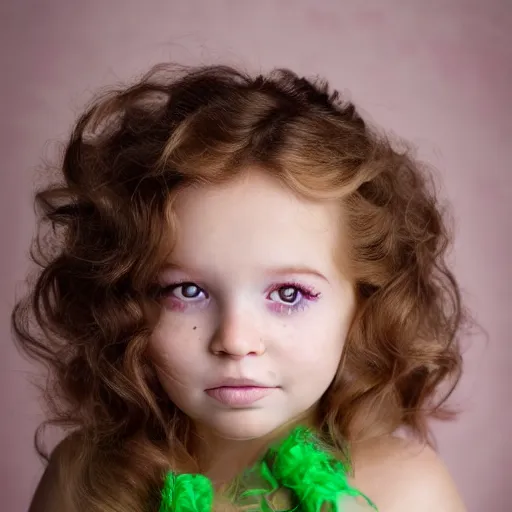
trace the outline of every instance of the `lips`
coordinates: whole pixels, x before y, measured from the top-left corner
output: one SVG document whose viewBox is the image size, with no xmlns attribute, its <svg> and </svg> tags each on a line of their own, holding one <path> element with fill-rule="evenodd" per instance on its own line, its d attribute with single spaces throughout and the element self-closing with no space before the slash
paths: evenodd
<svg viewBox="0 0 512 512">
<path fill-rule="evenodd" d="M 253 380 L 247 379 L 234 379 L 228 378 L 221 381 L 215 386 L 205 390 L 207 395 L 226 406 L 236 408 L 247 407 L 271 394 L 277 388 L 268 386 Z"/>
<path fill-rule="evenodd" d="M 250 379 L 244 378 L 227 378 L 217 381 L 210 389 L 225 387 L 262 387 L 264 388 L 269 387 L 273 386 L 268 386 L 258 381 Z"/>
</svg>

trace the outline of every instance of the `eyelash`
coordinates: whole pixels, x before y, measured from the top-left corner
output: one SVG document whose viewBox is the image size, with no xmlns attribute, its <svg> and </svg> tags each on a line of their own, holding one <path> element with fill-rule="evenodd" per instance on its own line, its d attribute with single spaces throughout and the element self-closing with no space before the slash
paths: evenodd
<svg viewBox="0 0 512 512">
<path fill-rule="evenodd" d="M 287 282 L 274 285 L 266 291 L 267 299 L 271 304 L 271 309 L 278 314 L 291 314 L 296 312 L 305 310 L 311 303 L 319 299 L 320 293 L 305 285 L 294 282 Z M 180 299 L 176 297 L 172 296 L 172 292 L 177 289 L 186 285 L 197 287 L 199 291 L 204 294 L 207 300 L 209 297 L 208 293 L 198 285 L 190 281 L 182 281 L 175 283 L 160 287 L 158 291 L 158 297 L 162 299 L 170 298 L 173 308 L 180 311 L 184 311 L 189 307 L 201 307 L 201 305 L 194 304 L 194 298 L 189 302 Z M 269 298 L 273 292 L 292 289 L 300 295 L 300 299 L 294 304 L 288 304 L 285 302 L 279 302 L 270 300 Z"/>
<path fill-rule="evenodd" d="M 271 287 L 267 292 L 267 296 L 270 296 L 273 292 L 292 288 L 300 294 L 301 298 L 296 304 L 288 304 L 284 302 L 273 302 L 272 307 L 277 313 L 281 313 L 292 314 L 292 313 L 305 310 L 310 304 L 310 303 L 315 301 L 320 297 L 320 293 L 316 292 L 311 288 L 295 282 L 287 282 L 285 283 L 277 284 Z"/>
</svg>

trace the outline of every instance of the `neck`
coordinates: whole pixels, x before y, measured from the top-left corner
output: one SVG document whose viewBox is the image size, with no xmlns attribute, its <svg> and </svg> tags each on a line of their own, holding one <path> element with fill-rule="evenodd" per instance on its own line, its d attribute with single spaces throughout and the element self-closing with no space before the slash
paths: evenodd
<svg viewBox="0 0 512 512">
<path fill-rule="evenodd" d="M 264 455 L 269 445 L 286 436 L 293 428 L 299 424 L 313 426 L 313 421 L 307 417 L 301 417 L 277 429 L 262 437 L 243 440 L 225 438 L 202 425 L 197 425 L 195 440 L 192 447 L 198 461 L 200 472 L 208 477 L 214 484 L 218 488 L 228 484 L 245 469 L 251 466 Z"/>
<path fill-rule="evenodd" d="M 261 438 L 246 440 L 234 440 L 222 438 L 213 434 L 206 436 L 202 436 L 198 439 L 196 452 L 198 457 L 199 465 L 201 472 L 210 478 L 216 487 L 225 485 L 232 481 L 235 477 L 245 469 L 255 463 L 263 454 L 274 438 L 270 436 L 266 436 Z"/>
</svg>

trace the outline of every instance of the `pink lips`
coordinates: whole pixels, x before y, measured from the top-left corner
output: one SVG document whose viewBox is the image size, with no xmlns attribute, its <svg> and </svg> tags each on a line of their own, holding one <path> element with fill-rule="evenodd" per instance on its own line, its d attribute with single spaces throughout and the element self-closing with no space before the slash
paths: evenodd
<svg viewBox="0 0 512 512">
<path fill-rule="evenodd" d="M 205 390 L 208 395 L 223 404 L 230 407 L 244 407 L 249 406 L 255 402 L 264 398 L 270 394 L 276 388 L 263 386 L 251 381 L 243 379 L 228 379 L 218 386 Z"/>
</svg>

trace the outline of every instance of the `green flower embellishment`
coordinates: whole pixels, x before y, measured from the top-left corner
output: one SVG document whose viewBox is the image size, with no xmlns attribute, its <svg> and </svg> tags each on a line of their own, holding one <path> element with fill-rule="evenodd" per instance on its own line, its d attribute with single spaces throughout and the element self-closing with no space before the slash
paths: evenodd
<svg viewBox="0 0 512 512">
<path fill-rule="evenodd" d="M 324 449 L 319 440 L 311 430 L 298 426 L 286 439 L 270 448 L 264 458 L 237 478 L 232 489 L 231 500 L 243 510 L 253 512 L 342 512 L 346 507 L 341 503 L 347 498 L 360 498 L 376 511 L 375 505 L 357 489 L 350 485 L 347 474 L 350 469 Z M 214 491 L 210 480 L 202 475 L 175 475 L 171 472 L 167 474 L 162 492 L 162 502 L 159 512 L 210 512 L 212 507 Z"/>
<path fill-rule="evenodd" d="M 212 507 L 214 491 L 211 481 L 205 476 L 198 474 L 195 475 L 187 474 L 176 475 L 170 471 L 166 476 L 162 492 L 162 499 L 159 512 L 209 512 Z"/>
</svg>

